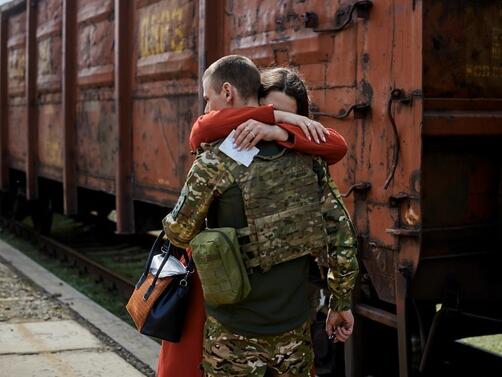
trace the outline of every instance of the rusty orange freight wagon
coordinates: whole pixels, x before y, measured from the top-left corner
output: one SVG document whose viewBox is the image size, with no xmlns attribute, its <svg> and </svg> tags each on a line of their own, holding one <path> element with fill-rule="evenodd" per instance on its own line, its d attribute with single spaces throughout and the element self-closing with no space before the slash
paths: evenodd
<svg viewBox="0 0 502 377">
<path fill-rule="evenodd" d="M 175 202 L 191 160 L 187 140 L 191 124 L 204 106 L 199 92 L 201 74 L 209 63 L 226 54 L 243 54 L 253 59 L 259 66 L 288 65 L 298 68 L 309 86 L 313 115 L 327 126 L 337 129 L 350 144 L 348 155 L 331 170 L 340 187 L 357 228 L 362 271 L 354 308 L 358 322 L 352 343 L 345 347 L 347 376 L 409 376 L 443 367 L 446 374 L 460 368 L 462 356 L 451 362 L 452 352 L 480 362 L 477 366 L 491 368 L 501 362 L 454 340 L 476 334 L 501 332 L 501 303 L 502 179 L 502 0 L 278 0 L 15 0 L 0 9 L 0 187 L 4 193 L 20 193 L 30 202 L 45 204 L 49 197 L 53 207 L 70 214 L 94 210 L 103 216 L 115 208 L 119 233 L 132 233 L 150 228 Z"/>
</svg>

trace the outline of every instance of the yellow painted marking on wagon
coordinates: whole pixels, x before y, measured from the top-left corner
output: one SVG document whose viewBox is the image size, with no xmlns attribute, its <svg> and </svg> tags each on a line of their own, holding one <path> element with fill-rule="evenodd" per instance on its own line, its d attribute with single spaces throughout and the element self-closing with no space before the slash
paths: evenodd
<svg viewBox="0 0 502 377">
<path fill-rule="evenodd" d="M 496 64 L 502 64 L 502 28 L 496 27 L 495 26 L 492 30 L 492 62 Z"/>
<path fill-rule="evenodd" d="M 467 76 L 475 78 L 486 78 L 490 77 L 490 65 L 486 64 L 467 64 L 466 69 Z"/>
<path fill-rule="evenodd" d="M 8 75 L 9 79 L 24 79 L 25 73 L 25 49 L 16 49 L 9 52 Z"/>
<path fill-rule="evenodd" d="M 180 7 L 173 9 L 165 9 L 159 12 L 150 12 L 143 15 L 140 19 L 140 33 L 139 37 L 140 41 L 139 45 L 140 51 L 141 58 L 164 53 L 169 51 L 180 52 L 185 49 L 185 35 L 182 22 L 183 20 L 183 11 Z"/>
<path fill-rule="evenodd" d="M 50 42 L 49 38 L 39 42 L 38 49 L 38 63 L 37 61 L 38 69 L 38 74 L 42 75 L 46 75 L 52 73 L 51 65 Z"/>
<path fill-rule="evenodd" d="M 487 78 L 496 79 L 502 79 L 502 28 L 494 27 L 492 30 L 492 39 L 490 55 L 490 64 L 466 64 L 466 74 L 467 78 L 479 78 L 483 79 Z"/>
<path fill-rule="evenodd" d="M 49 142 L 45 142 L 45 148 L 44 152 L 46 161 L 47 162 L 54 165 L 58 165 L 61 161 L 62 156 L 60 144 L 58 142 L 52 141 L 47 141 Z"/>
<path fill-rule="evenodd" d="M 496 67 L 492 67 L 492 77 L 500 79 L 502 79 L 502 66 L 494 66 Z"/>
<path fill-rule="evenodd" d="M 497 79 L 502 79 L 502 28 L 496 27 L 492 29 L 492 57 L 491 55 L 492 70 L 491 77 Z"/>
</svg>

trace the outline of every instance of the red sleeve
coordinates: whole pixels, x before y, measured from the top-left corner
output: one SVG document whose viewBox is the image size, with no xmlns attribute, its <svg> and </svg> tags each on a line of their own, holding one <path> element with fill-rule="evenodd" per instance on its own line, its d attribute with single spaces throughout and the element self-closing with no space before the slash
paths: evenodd
<svg viewBox="0 0 502 377">
<path fill-rule="evenodd" d="M 347 151 L 347 144 L 345 140 L 337 131 L 328 128 L 329 133 L 326 137 L 326 142 L 322 142 L 318 144 L 313 141 L 309 141 L 303 132 L 299 127 L 287 124 L 280 124 L 279 126 L 284 129 L 293 136 L 293 142 L 279 142 L 277 143 L 287 148 L 291 148 L 306 154 L 317 155 L 323 158 L 330 165 L 336 163 L 344 157 Z"/>
<path fill-rule="evenodd" d="M 254 119 L 261 122 L 269 124 L 275 124 L 275 119 L 272 105 L 259 107 L 229 108 L 210 112 L 199 117 L 193 125 L 190 136 L 190 147 L 192 151 L 197 149 L 201 143 L 214 141 L 226 137 L 234 129 L 242 123 L 249 119 Z M 286 130 L 289 134 L 293 136 L 293 142 L 277 142 L 281 145 L 290 149 L 294 149 L 306 154 L 317 155 L 321 157 L 327 161 L 329 165 L 336 163 L 344 157 L 347 151 L 347 143 L 339 133 L 332 129 L 328 129 L 329 133 L 326 137 L 327 141 L 319 144 L 308 140 L 301 129 L 297 126 L 286 124 L 280 124 L 280 127 Z"/>
<path fill-rule="evenodd" d="M 271 124 L 275 124 L 274 110 L 272 105 L 256 107 L 233 108 L 229 108 L 216 111 L 212 111 L 207 114 L 200 116 L 195 122 L 192 128 L 190 136 L 190 147 L 192 151 L 197 149 L 201 143 L 210 142 L 226 137 L 234 129 L 246 120 L 253 119 L 264 123 Z"/>
</svg>

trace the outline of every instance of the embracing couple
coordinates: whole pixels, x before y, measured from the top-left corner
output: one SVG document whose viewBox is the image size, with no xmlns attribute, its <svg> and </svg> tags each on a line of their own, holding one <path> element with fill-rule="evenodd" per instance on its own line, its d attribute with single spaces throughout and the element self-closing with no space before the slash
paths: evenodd
<svg viewBox="0 0 502 377">
<path fill-rule="evenodd" d="M 176 344 L 163 342 L 158 367 L 158 376 L 311 376 L 314 358 L 310 330 L 311 296 L 309 284 L 309 272 L 312 260 L 328 268 L 326 277 L 329 299 L 325 335 L 342 342 L 350 338 L 354 323 L 351 308 L 351 294 L 358 271 L 354 230 L 337 188 L 329 175 L 328 165 L 339 161 L 346 152 L 346 143 L 339 134 L 308 118 L 309 100 L 305 85 L 295 72 L 286 68 L 272 68 L 260 72 L 251 60 L 241 56 L 232 55 L 221 58 L 208 68 L 203 77 L 204 98 L 206 102 L 205 114 L 195 122 L 190 137 L 190 146 L 197 154 L 175 208 L 162 222 L 167 236 L 176 247 L 188 248 L 190 241 L 204 229 L 228 227 L 247 231 L 240 248 L 254 264 L 248 270 L 251 289 L 247 297 L 237 303 L 222 305 L 204 304 L 201 284 L 195 273 L 186 321 L 181 342 Z M 220 143 L 235 129 L 234 142 L 239 149 L 259 148 L 258 153 L 249 167 L 239 164 L 219 150 Z"/>
</svg>

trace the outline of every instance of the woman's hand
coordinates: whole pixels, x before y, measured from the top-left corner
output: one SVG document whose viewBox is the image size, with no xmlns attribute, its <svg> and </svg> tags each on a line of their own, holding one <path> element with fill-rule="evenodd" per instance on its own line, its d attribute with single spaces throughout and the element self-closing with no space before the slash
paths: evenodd
<svg viewBox="0 0 502 377">
<path fill-rule="evenodd" d="M 306 137 L 310 140 L 314 139 L 315 142 L 319 144 L 321 139 L 324 143 L 326 141 L 325 135 L 329 135 L 329 132 L 322 124 L 307 117 L 293 113 L 278 110 L 274 110 L 274 115 L 277 123 L 286 123 L 297 126 L 302 129 Z"/>
<path fill-rule="evenodd" d="M 255 146 L 260 140 L 271 141 L 286 141 L 288 138 L 288 132 L 275 125 L 270 125 L 251 119 L 238 126 L 234 136 L 234 145 L 240 150 L 244 149 L 248 150 Z"/>
</svg>

